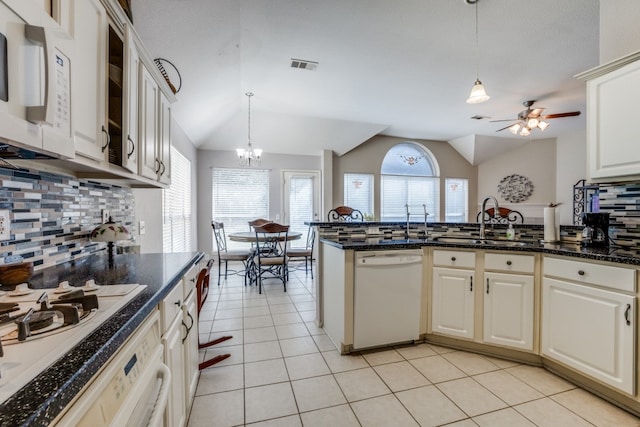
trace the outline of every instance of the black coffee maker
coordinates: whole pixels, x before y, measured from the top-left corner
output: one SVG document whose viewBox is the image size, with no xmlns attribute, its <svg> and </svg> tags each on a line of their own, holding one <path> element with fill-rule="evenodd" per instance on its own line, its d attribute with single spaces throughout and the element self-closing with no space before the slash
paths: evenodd
<svg viewBox="0 0 640 427">
<path fill-rule="evenodd" d="M 609 213 L 583 213 L 581 218 L 584 225 L 582 236 L 582 246 L 593 247 L 607 247 L 609 244 L 608 228 L 609 230 Z"/>
</svg>

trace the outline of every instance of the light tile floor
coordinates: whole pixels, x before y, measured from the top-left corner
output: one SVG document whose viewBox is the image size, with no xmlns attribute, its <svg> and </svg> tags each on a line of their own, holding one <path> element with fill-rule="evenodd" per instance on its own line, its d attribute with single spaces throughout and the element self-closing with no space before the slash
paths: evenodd
<svg viewBox="0 0 640 427">
<path fill-rule="evenodd" d="M 216 288 L 217 271 L 213 271 L 211 291 L 201 314 L 200 331 L 201 342 L 224 335 L 232 335 L 233 339 L 201 352 L 201 360 L 222 353 L 230 353 L 231 357 L 213 367 L 202 371 L 187 427 L 252 425 L 259 426 L 453 426 L 457 427 L 544 426 L 640 426 L 640 419 L 540 368 L 427 344 L 400 346 L 345 356 L 340 355 L 324 331 L 315 325 L 315 283 L 304 271 L 292 272 L 286 294 L 280 281 L 265 281 L 262 296 L 255 287 L 244 287 L 240 277 L 231 276 Z"/>
</svg>

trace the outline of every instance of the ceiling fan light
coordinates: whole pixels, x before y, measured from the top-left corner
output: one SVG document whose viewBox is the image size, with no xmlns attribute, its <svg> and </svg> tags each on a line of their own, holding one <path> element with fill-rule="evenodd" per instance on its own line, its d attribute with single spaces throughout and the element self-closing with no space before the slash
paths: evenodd
<svg viewBox="0 0 640 427">
<path fill-rule="evenodd" d="M 544 121 L 540 121 L 537 126 L 542 131 L 544 131 L 549 125 L 549 123 Z"/>
<path fill-rule="evenodd" d="M 466 103 L 471 104 L 475 104 L 485 102 L 491 98 L 487 94 L 480 80 L 477 78 L 473 86 L 469 97 L 466 101 Z"/>
<path fill-rule="evenodd" d="M 522 136 L 526 136 L 530 135 L 530 129 L 527 127 L 525 126 L 521 129 L 520 134 Z"/>
<path fill-rule="evenodd" d="M 245 150 L 241 148 L 240 148 L 236 149 L 236 150 L 238 158 L 242 159 L 243 158 L 245 154 Z"/>
<path fill-rule="evenodd" d="M 515 124 L 508 128 L 512 134 L 516 135 L 520 129 L 521 125 L 518 123 Z"/>
<path fill-rule="evenodd" d="M 529 118 L 527 122 L 527 127 L 531 129 L 535 128 L 541 122 L 536 118 Z"/>
<path fill-rule="evenodd" d="M 255 149 L 253 150 L 255 155 L 256 159 L 260 159 L 261 156 L 263 151 L 262 149 Z"/>
</svg>

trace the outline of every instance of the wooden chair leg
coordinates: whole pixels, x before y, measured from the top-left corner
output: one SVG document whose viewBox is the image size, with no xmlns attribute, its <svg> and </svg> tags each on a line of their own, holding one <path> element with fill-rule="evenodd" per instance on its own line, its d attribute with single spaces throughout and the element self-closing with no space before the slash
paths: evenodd
<svg viewBox="0 0 640 427">
<path fill-rule="evenodd" d="M 221 337 L 216 339 L 208 342 L 207 343 L 199 344 L 199 349 L 206 348 L 215 345 L 233 338 L 232 336 L 223 336 Z"/>
<path fill-rule="evenodd" d="M 199 370 L 205 369 L 222 361 L 230 357 L 230 354 L 221 354 L 223 355 L 218 355 L 211 359 L 203 362 L 199 364 Z"/>
<path fill-rule="evenodd" d="M 222 361 L 230 357 L 232 355 L 228 354 L 223 354 L 215 356 L 208 360 L 199 363 L 199 370 L 205 369 Z M 201 344 L 199 342 L 199 349 L 210 347 L 233 338 L 232 336 L 223 336 L 217 339 Z"/>
</svg>

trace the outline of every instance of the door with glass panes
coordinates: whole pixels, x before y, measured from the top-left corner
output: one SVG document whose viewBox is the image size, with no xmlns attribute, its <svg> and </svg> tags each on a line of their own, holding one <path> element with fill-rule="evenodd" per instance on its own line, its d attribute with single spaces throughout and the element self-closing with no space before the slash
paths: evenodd
<svg viewBox="0 0 640 427">
<path fill-rule="evenodd" d="M 302 233 L 302 238 L 291 242 L 291 246 L 296 247 L 304 246 L 306 243 L 306 238 L 309 227 L 304 222 L 319 221 L 320 193 L 319 189 L 320 183 L 320 171 L 283 171 L 284 192 L 283 223 L 290 225 L 290 231 Z"/>
</svg>

